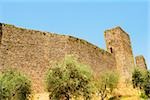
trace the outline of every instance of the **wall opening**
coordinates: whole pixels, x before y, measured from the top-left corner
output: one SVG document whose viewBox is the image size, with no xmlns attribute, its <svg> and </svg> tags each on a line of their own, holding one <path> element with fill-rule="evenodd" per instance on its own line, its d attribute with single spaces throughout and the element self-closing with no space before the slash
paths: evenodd
<svg viewBox="0 0 150 100">
<path fill-rule="evenodd" d="M 113 52 L 112 47 L 111 46 L 110 51 L 112 54 Z"/>
<path fill-rule="evenodd" d="M 2 23 L 0 23 L 0 43 L 1 45 L 2 33 Z"/>
</svg>

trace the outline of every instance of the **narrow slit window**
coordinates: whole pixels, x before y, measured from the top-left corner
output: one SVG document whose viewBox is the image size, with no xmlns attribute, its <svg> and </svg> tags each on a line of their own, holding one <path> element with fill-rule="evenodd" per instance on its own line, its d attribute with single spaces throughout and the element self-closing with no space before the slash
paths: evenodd
<svg viewBox="0 0 150 100">
<path fill-rule="evenodd" d="M 112 47 L 111 49 L 110 47 L 110 52 L 113 53 Z"/>
<path fill-rule="evenodd" d="M 2 24 L 0 22 L 0 43 L 1 45 L 2 33 Z"/>
</svg>

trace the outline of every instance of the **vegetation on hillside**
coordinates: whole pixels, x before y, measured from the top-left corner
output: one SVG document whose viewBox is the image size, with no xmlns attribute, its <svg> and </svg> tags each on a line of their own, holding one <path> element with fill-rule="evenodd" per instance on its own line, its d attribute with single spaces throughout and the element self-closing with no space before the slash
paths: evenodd
<svg viewBox="0 0 150 100">
<path fill-rule="evenodd" d="M 144 84 L 143 88 L 146 95 L 150 98 L 150 71 L 147 71 L 144 79 Z"/>
<path fill-rule="evenodd" d="M 96 87 L 97 89 L 96 94 L 97 92 L 99 96 L 100 94 L 101 100 L 105 100 L 106 97 L 107 99 L 108 95 L 110 97 L 111 96 L 114 89 L 118 87 L 117 86 L 119 78 L 118 74 L 110 71 L 106 72 L 100 75 L 96 80 Z"/>
<path fill-rule="evenodd" d="M 51 67 L 47 74 L 46 82 L 47 84 L 47 89 L 50 94 L 50 99 L 55 100 L 55 99 L 60 100 L 60 99 L 64 100 L 68 100 L 74 98 L 74 99 L 82 97 L 86 100 L 90 99 L 92 94 L 92 74 L 91 69 L 87 66 L 78 62 L 77 61 L 76 59 L 71 56 L 67 56 L 64 61 L 56 64 L 55 66 Z"/>
<path fill-rule="evenodd" d="M 18 72 L 14 70 L 8 70 L 10 71 L 6 71 L 0 74 L 0 100 L 27 100 L 31 92 L 31 84 L 29 80 L 23 75 L 22 75 Z"/>
<path fill-rule="evenodd" d="M 146 70 L 147 71 L 143 71 L 139 69 L 135 69 L 132 75 L 132 79 L 133 87 L 139 89 L 141 92 L 141 97 L 144 98 L 150 98 L 150 71 Z"/>
</svg>

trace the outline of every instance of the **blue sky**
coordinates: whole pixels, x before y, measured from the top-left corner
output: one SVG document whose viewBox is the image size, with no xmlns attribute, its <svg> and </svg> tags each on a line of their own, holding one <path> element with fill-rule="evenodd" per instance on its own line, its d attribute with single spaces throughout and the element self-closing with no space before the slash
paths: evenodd
<svg viewBox="0 0 150 100">
<path fill-rule="evenodd" d="M 13 0 L 15 1 L 9 0 L 0 0 L 0 22 L 6 23 L 13 24 L 17 26 L 33 29 L 52 32 L 56 32 L 57 33 L 70 35 L 81 38 L 90 42 L 96 45 L 101 48 L 106 48 L 104 38 L 104 30 L 112 28 L 116 26 L 120 26 L 129 34 L 131 39 L 134 56 L 139 55 L 144 55 L 146 59 L 146 61 L 150 70 L 150 22 L 148 18 L 150 18 L 150 14 L 147 12 L 150 12 L 149 2 L 145 0 L 100 0 L 83 0 L 81 3 L 80 0 L 60 0 L 54 0 L 56 1 L 48 0 Z"/>
</svg>

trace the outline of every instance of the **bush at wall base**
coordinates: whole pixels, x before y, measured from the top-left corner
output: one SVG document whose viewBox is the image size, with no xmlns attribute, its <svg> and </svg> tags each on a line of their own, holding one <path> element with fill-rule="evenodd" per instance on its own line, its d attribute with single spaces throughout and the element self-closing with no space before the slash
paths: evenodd
<svg viewBox="0 0 150 100">
<path fill-rule="evenodd" d="M 21 74 L 18 72 L 14 70 L 8 70 L 0 74 L 0 100 L 28 100 L 28 98 L 31 92 L 31 82 L 22 74 Z"/>
</svg>

